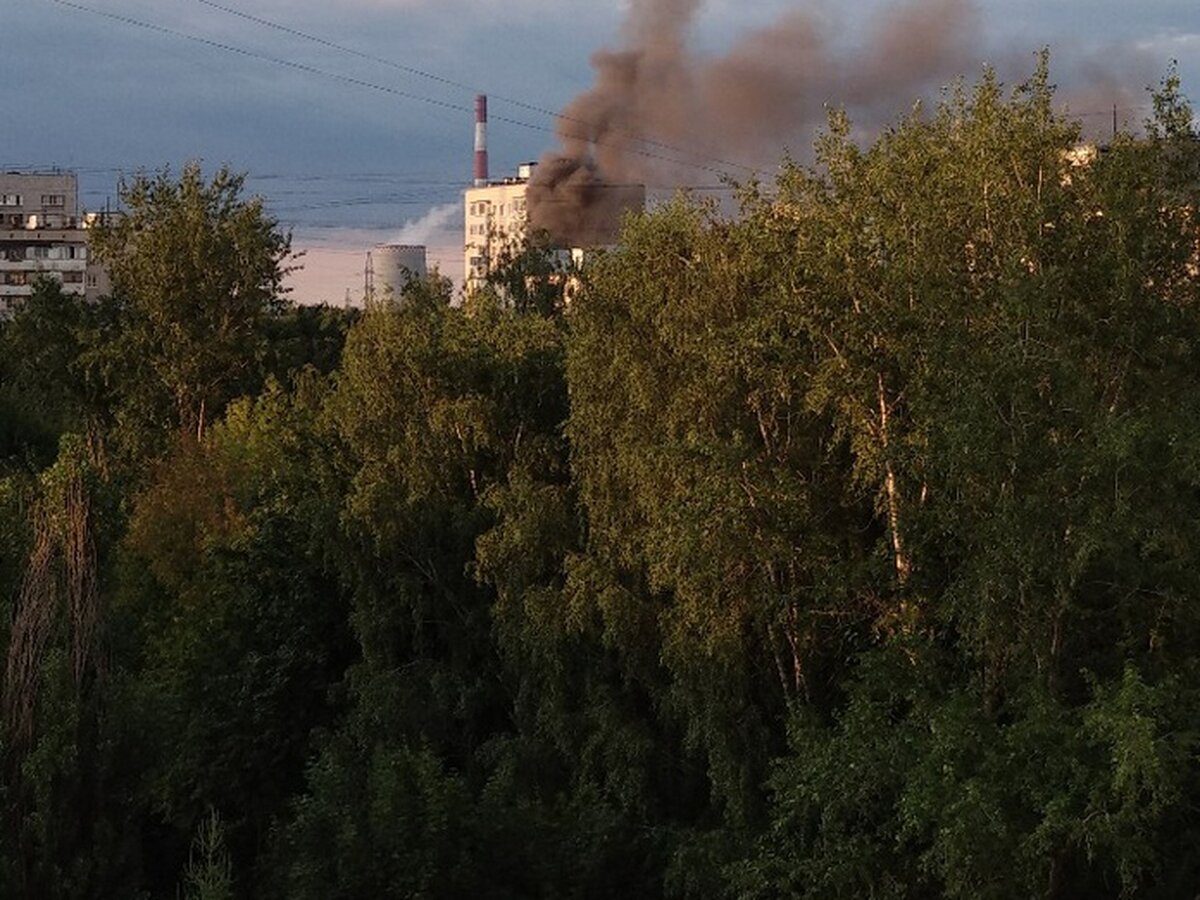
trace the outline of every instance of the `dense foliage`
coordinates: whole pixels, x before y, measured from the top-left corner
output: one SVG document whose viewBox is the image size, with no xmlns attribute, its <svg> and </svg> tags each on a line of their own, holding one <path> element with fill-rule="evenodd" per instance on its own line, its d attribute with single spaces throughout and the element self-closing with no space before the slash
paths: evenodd
<svg viewBox="0 0 1200 900">
<path fill-rule="evenodd" d="M 1076 125 L 1053 112 L 1045 65 L 1009 94 L 991 77 L 903 120 L 864 150 L 835 114 L 811 169 L 786 161 L 774 185 L 743 185 L 736 215 L 686 198 L 628 221 L 620 243 L 570 279 L 531 250 L 460 305 L 436 276 L 359 315 L 290 307 L 279 292 L 289 240 L 230 172 L 138 178 L 124 190 L 128 215 L 97 233 L 96 249 L 113 270 L 114 297 L 89 306 L 46 282 L 0 334 L 0 897 L 804 897 L 1186 897 L 1200 884 L 1200 564 L 1200 144 L 1174 75 L 1165 79 L 1145 134 L 1082 150 Z"/>
</svg>

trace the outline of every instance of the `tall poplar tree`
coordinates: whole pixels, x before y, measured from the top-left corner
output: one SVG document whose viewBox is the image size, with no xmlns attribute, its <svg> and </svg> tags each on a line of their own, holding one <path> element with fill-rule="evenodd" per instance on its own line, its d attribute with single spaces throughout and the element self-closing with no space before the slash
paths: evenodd
<svg viewBox="0 0 1200 900">
<path fill-rule="evenodd" d="M 127 360 L 140 363 L 130 378 L 128 394 L 140 398 L 140 415 L 201 437 L 207 425 L 230 399 L 255 382 L 264 352 L 262 320 L 282 306 L 282 283 L 291 240 L 265 211 L 261 198 L 243 197 L 244 177 L 223 167 L 206 180 L 198 163 L 188 163 L 176 179 L 167 169 L 153 176 L 142 174 L 120 187 L 122 212 L 96 229 L 91 246 L 110 273 L 114 294 L 126 305 L 131 321 L 124 350 Z"/>
</svg>

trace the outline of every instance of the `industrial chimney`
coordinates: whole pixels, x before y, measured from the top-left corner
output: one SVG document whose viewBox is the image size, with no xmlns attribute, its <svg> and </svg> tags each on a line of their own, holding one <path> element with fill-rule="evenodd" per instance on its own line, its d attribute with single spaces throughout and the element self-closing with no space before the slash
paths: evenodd
<svg viewBox="0 0 1200 900">
<path fill-rule="evenodd" d="M 474 156 L 474 186 L 481 187 L 488 185 L 487 121 L 487 96 L 480 94 L 475 98 L 475 133 Z"/>
</svg>

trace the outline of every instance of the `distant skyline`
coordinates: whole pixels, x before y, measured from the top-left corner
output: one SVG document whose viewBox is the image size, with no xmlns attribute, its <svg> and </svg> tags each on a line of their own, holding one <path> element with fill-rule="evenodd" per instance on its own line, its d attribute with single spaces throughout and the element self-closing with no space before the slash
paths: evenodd
<svg viewBox="0 0 1200 900">
<path fill-rule="evenodd" d="M 471 96 L 480 89 L 491 99 L 490 154 L 494 177 L 556 146 L 552 115 L 592 84 L 591 53 L 617 45 L 631 4 L 552 0 L 248 0 L 221 0 L 223 5 L 394 63 L 391 67 L 249 21 L 198 0 L 79 0 L 75 6 L 44 0 L 25 0 L 7 13 L 0 37 L 0 76 L 9 126 L 0 140 L 0 167 L 62 167 L 79 171 L 84 205 L 103 208 L 120 174 L 202 159 L 208 168 L 225 163 L 249 173 L 249 185 L 293 234 L 306 270 L 292 280 L 297 300 L 341 302 L 347 288 L 358 295 L 366 247 L 400 236 L 406 224 L 430 216 L 436 226 L 426 237 L 430 254 L 454 278 L 461 263 L 461 217 L 445 210 L 458 202 L 471 174 Z M 1054 79 L 1088 126 L 1103 131 L 1117 103 L 1122 121 L 1138 123 L 1148 115 L 1146 88 L 1177 58 L 1186 93 L 1200 98 L 1200 8 L 1194 0 L 978 0 L 970 5 L 972 34 L 963 46 L 963 74 L 972 79 L 987 60 L 1004 72 L 1028 70 L 1038 47 L 1050 46 Z M 847 4 L 674 0 L 676 7 L 698 7 L 690 38 L 699 55 L 721 54 L 747 32 L 800 11 L 823 25 L 834 49 L 853 56 L 881 13 L 906 4 L 873 0 Z M 191 39 L 86 12 L 81 6 L 186 35 Z"/>
</svg>

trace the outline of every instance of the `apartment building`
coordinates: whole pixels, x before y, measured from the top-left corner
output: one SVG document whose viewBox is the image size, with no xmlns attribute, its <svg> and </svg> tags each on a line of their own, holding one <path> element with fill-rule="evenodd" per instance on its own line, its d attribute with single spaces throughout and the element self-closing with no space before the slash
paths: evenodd
<svg viewBox="0 0 1200 900">
<path fill-rule="evenodd" d="M 44 277 L 59 280 L 66 292 L 95 299 L 109 291 L 109 283 L 104 270 L 90 261 L 87 243 L 87 229 L 96 222 L 96 217 L 83 214 L 79 207 L 77 177 L 72 173 L 10 173 L 0 173 L 0 317 L 8 316 L 30 294 L 36 279 Z"/>
<path fill-rule="evenodd" d="M 464 287 L 468 294 L 484 285 L 489 274 L 509 253 L 520 248 L 529 234 L 531 209 L 530 185 L 537 163 L 531 162 L 519 164 L 516 175 L 497 180 L 489 179 L 487 139 L 487 96 L 478 94 L 475 101 L 474 184 L 464 193 Z M 596 180 L 589 186 L 593 191 L 604 189 L 600 203 L 589 195 L 590 191 L 566 191 L 557 197 L 547 197 L 545 184 L 539 186 L 532 199 L 540 205 L 532 210 L 535 227 L 547 232 L 556 244 L 560 262 L 579 264 L 587 250 L 612 244 L 617 240 L 623 213 L 645 208 L 646 192 L 644 185 L 609 185 Z M 546 220 L 546 204 L 560 203 L 577 211 L 569 228 Z"/>
<path fill-rule="evenodd" d="M 519 246 L 526 236 L 528 211 L 526 191 L 535 163 L 525 163 L 519 166 L 516 177 L 478 184 L 465 192 L 465 234 L 464 281 L 468 292 L 481 286 L 489 273 L 506 253 Z"/>
</svg>

